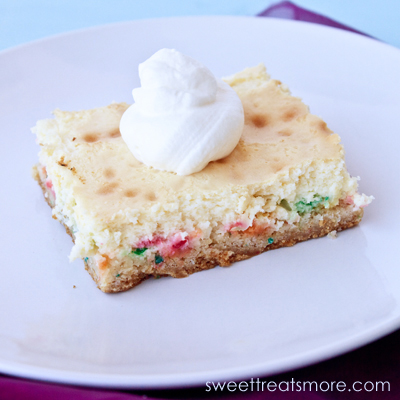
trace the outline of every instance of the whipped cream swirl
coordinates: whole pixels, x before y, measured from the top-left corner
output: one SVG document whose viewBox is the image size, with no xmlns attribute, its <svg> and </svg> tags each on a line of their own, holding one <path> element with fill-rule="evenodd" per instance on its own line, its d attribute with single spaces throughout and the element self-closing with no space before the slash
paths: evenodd
<svg viewBox="0 0 400 400">
<path fill-rule="evenodd" d="M 120 124 L 121 135 L 132 153 L 142 163 L 160 170 L 175 172 L 179 175 L 188 175 L 202 170 L 209 162 L 225 157 L 231 153 L 239 141 L 243 130 L 244 116 L 242 104 L 236 93 L 228 84 L 215 78 L 209 69 L 197 61 L 173 49 L 161 49 L 139 66 L 140 87 L 132 91 L 135 102 L 123 115 Z"/>
</svg>

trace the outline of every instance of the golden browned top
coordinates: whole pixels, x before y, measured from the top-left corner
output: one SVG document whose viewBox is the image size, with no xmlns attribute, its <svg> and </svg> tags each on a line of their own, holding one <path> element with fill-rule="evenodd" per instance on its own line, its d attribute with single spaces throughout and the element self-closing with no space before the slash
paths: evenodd
<svg viewBox="0 0 400 400">
<path fill-rule="evenodd" d="M 73 186 L 77 201 L 85 203 L 88 209 L 109 215 L 121 208 L 133 208 L 163 200 L 171 193 L 198 191 L 214 191 L 231 186 L 247 186 L 279 179 L 286 170 L 311 160 L 332 160 L 344 158 L 339 136 L 332 133 L 321 119 L 309 113 L 308 108 L 299 98 L 293 97 L 279 81 L 269 79 L 262 65 L 227 78 L 227 82 L 236 90 L 243 103 L 245 115 L 245 124 L 242 137 L 238 145 L 228 157 L 211 163 L 202 171 L 188 176 L 179 176 L 170 172 L 162 172 L 146 166 L 135 159 L 119 134 L 119 121 L 128 104 L 123 103 L 81 112 L 71 112 L 55 111 L 55 120 L 47 121 L 47 126 L 37 126 L 39 140 L 50 157 L 66 170 L 62 178 L 67 187 Z"/>
</svg>

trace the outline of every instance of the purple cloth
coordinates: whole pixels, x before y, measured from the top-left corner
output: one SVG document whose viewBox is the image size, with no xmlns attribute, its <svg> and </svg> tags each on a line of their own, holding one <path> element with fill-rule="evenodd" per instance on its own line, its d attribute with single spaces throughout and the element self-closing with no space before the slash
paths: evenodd
<svg viewBox="0 0 400 400">
<path fill-rule="evenodd" d="M 324 25 L 349 31 L 371 37 L 371 36 L 324 16 L 307 10 L 299 7 L 292 3 L 288 1 L 284 1 L 277 4 L 273 5 L 262 12 L 258 14 L 258 16 L 265 17 L 269 17 L 303 21 L 308 22 Z"/>
<path fill-rule="evenodd" d="M 390 390 L 381 391 L 362 391 L 355 393 L 347 389 L 343 391 L 313 391 L 309 392 L 281 391 L 268 392 L 256 391 L 243 393 L 238 390 L 234 392 L 225 389 L 223 393 L 219 392 L 206 392 L 206 387 L 190 389 L 151 391 L 123 391 L 95 389 L 61 385 L 10 377 L 0 375 L 0 400 L 114 400 L 165 399 L 212 399 L 217 397 L 230 400 L 244 397 L 248 400 L 275 399 L 288 400 L 312 400 L 345 399 L 396 399 L 400 399 L 400 346 L 400 330 L 387 337 L 353 352 L 313 366 L 300 369 L 296 371 L 260 379 L 273 382 L 308 381 L 322 382 L 343 381 L 349 388 L 356 381 L 364 383 L 369 381 L 374 383 L 380 381 L 390 383 Z M 365 34 L 326 17 L 301 8 L 290 2 L 284 1 L 268 8 L 258 15 L 264 17 L 273 17 L 312 22 L 346 30 L 365 35 Z M 373 387 L 368 383 L 367 390 Z M 360 389 L 360 383 L 355 388 Z M 285 389 L 286 385 L 281 386 Z"/>
</svg>

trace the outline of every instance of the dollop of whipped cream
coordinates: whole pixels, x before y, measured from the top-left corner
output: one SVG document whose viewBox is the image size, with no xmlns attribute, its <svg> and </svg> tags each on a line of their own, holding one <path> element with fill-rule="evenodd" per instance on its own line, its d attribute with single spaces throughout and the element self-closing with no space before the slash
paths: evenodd
<svg viewBox="0 0 400 400">
<path fill-rule="evenodd" d="M 121 136 L 135 157 L 144 164 L 160 170 L 174 172 L 180 175 L 188 175 L 202 170 L 209 162 L 225 157 L 231 153 L 238 143 L 242 133 L 244 124 L 244 115 L 242 103 L 236 93 L 228 84 L 215 78 L 211 71 L 199 62 L 173 49 L 161 49 L 147 60 L 139 65 L 140 88 L 134 89 L 132 93 L 135 103 L 125 111 L 120 122 Z"/>
</svg>

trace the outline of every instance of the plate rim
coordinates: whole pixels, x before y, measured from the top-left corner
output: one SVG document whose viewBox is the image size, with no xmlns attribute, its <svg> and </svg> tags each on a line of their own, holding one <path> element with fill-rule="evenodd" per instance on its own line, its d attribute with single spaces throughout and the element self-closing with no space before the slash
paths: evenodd
<svg viewBox="0 0 400 400">
<path fill-rule="evenodd" d="M 11 376 L 59 384 L 63 384 L 94 388 L 125 390 L 130 389 L 141 390 L 186 389 L 206 386 L 206 383 L 213 382 L 245 381 L 254 378 L 266 378 L 283 373 L 287 373 L 316 364 L 358 349 L 375 341 L 381 339 L 397 330 L 400 326 L 400 315 L 398 317 L 360 333 L 325 346 L 318 347 L 312 351 L 300 353 L 293 357 L 285 357 L 275 366 L 265 368 L 265 363 L 259 363 L 251 367 L 204 371 L 184 374 L 156 374 L 144 376 L 129 374 L 123 375 L 119 374 L 76 372 L 52 368 L 47 368 L 18 363 L 3 363 L 0 359 L 0 372 Z M 208 380 L 211 374 L 213 379 Z"/>
</svg>

